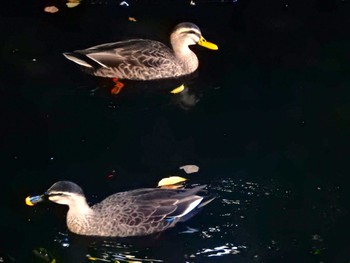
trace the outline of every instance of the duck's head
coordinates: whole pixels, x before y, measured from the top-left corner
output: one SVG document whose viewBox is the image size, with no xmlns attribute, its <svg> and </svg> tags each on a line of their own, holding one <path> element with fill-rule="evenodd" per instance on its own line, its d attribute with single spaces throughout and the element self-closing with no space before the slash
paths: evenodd
<svg viewBox="0 0 350 263">
<path fill-rule="evenodd" d="M 61 181 L 57 182 L 48 189 L 45 194 L 49 200 L 56 203 L 65 205 L 69 205 L 77 199 L 82 197 L 85 198 L 84 195 L 83 190 L 76 184 L 72 182 L 68 181 Z"/>
<path fill-rule="evenodd" d="M 192 23 L 188 22 L 185 22 L 178 24 L 174 29 L 171 34 L 171 43 L 174 49 L 178 47 L 183 46 L 196 45 L 196 44 L 200 45 L 209 49 L 216 50 L 218 49 L 218 46 L 215 44 L 205 40 L 205 38 L 203 37 L 199 27 Z"/>
<path fill-rule="evenodd" d="M 68 181 L 58 181 L 49 188 L 43 195 L 35 196 L 30 196 L 26 198 L 26 204 L 31 206 L 44 200 L 47 199 L 51 201 L 56 203 L 70 206 L 71 205 L 79 200 L 85 200 L 84 194 L 82 189 L 76 184 L 72 182 Z"/>
</svg>

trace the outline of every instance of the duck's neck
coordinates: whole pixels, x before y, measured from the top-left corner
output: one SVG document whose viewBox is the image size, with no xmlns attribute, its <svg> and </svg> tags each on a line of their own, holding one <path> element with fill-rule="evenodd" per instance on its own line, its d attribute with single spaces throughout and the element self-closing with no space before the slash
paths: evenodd
<svg viewBox="0 0 350 263">
<path fill-rule="evenodd" d="M 184 72 L 188 74 L 194 72 L 198 67 L 198 59 L 196 55 L 189 47 L 189 46 L 183 43 L 179 42 L 179 39 L 172 39 L 171 42 L 175 57 L 177 58 L 179 62 L 182 66 Z"/>
<path fill-rule="evenodd" d="M 69 209 L 67 215 L 67 226 L 69 230 L 77 234 L 80 234 L 89 235 L 89 230 L 91 226 L 92 222 L 90 221 L 94 219 L 94 212 L 87 203 L 85 197 L 81 196 L 77 197 L 73 202 L 69 204 Z"/>
</svg>

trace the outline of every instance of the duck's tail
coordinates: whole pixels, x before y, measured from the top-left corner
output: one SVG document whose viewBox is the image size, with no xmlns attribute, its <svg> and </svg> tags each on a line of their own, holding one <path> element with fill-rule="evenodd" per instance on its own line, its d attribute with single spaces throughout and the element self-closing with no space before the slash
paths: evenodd
<svg viewBox="0 0 350 263">
<path fill-rule="evenodd" d="M 186 221 L 191 218 L 199 212 L 203 207 L 207 205 L 217 197 L 212 195 L 207 196 L 203 196 L 198 194 L 201 190 L 202 192 L 206 185 L 201 185 L 203 186 L 199 186 L 189 189 L 179 190 L 179 193 L 175 197 L 179 198 L 176 204 L 177 208 L 171 213 L 167 215 L 166 219 L 171 220 L 175 220 L 177 217 L 177 222 L 182 222 Z"/>
<path fill-rule="evenodd" d="M 194 216 L 201 211 L 203 207 L 207 205 L 215 199 L 218 197 L 216 196 L 204 196 L 200 203 L 193 209 L 189 212 L 187 214 L 183 215 L 179 221 L 180 222 L 184 222 L 188 220 Z"/>
<path fill-rule="evenodd" d="M 68 52 L 63 53 L 63 54 L 66 58 L 83 67 L 88 68 L 92 68 L 96 67 L 96 62 L 95 62 L 89 58 L 85 55 L 78 53 L 74 52 L 70 53 Z"/>
</svg>

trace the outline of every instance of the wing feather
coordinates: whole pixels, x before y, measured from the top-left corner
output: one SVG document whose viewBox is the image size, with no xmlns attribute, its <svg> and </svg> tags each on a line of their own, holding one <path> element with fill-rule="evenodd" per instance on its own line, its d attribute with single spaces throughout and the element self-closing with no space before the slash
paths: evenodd
<svg viewBox="0 0 350 263">
<path fill-rule="evenodd" d="M 162 43 L 155 41 L 140 39 L 132 40 L 104 44 L 96 46 L 83 50 L 75 51 L 78 53 L 85 55 L 103 67 L 133 67 L 138 66 L 144 68 L 160 68 L 169 63 L 169 57 L 171 61 L 177 60 L 176 59 L 171 49 Z"/>
<path fill-rule="evenodd" d="M 200 186 L 192 189 L 178 189 L 180 190 L 170 189 L 148 188 L 119 193 L 110 196 L 100 203 L 92 207 L 96 211 L 106 211 L 113 212 L 120 220 L 123 224 L 131 226 L 163 222 L 165 224 L 169 224 L 176 218 L 180 219 L 183 216 L 189 213 L 198 206 L 203 199 L 203 197 L 195 194 L 201 190 L 206 186 Z"/>
</svg>

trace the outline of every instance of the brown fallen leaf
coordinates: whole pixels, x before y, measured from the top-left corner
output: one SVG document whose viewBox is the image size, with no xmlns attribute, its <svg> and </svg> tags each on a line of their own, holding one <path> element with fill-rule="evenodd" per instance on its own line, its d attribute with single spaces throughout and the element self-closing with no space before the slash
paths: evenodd
<svg viewBox="0 0 350 263">
<path fill-rule="evenodd" d="M 44 8 L 44 12 L 51 13 L 55 13 L 59 11 L 59 9 L 55 6 L 48 6 Z"/>
<path fill-rule="evenodd" d="M 185 165 L 183 166 L 182 166 L 178 169 L 183 169 L 187 174 L 194 173 L 199 171 L 199 167 L 195 165 Z"/>
</svg>

